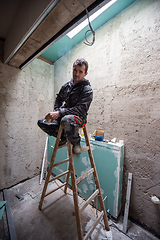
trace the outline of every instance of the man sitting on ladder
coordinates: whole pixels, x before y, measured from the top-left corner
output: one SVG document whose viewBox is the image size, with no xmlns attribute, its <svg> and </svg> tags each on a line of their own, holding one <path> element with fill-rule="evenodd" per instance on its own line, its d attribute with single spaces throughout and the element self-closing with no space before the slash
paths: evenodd
<svg viewBox="0 0 160 240">
<path fill-rule="evenodd" d="M 81 58 L 76 60 L 73 64 L 73 78 L 68 82 L 62 86 L 56 98 L 54 107 L 55 111 L 54 112 L 50 112 L 44 117 L 38 120 L 38 126 L 45 132 L 51 136 L 57 137 L 57 135 L 60 124 L 63 126 L 63 130 L 59 146 L 65 144 L 67 140 L 66 137 L 70 141 L 73 146 L 73 154 L 81 154 L 80 135 L 79 137 L 78 129 L 86 124 L 87 118 L 87 113 L 93 98 L 93 92 L 89 81 L 85 77 L 88 73 L 88 63 L 85 59 Z"/>
</svg>

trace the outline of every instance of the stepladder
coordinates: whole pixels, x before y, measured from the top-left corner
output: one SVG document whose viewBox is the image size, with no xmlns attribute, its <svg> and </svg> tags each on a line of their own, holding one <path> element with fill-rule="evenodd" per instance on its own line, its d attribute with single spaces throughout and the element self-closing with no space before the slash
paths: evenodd
<svg viewBox="0 0 160 240">
<path fill-rule="evenodd" d="M 86 147 L 82 148 L 82 152 L 87 151 L 88 151 L 88 154 L 90 162 L 91 168 L 86 172 L 82 175 L 76 179 L 76 175 L 74 163 L 74 155 L 72 152 L 72 144 L 67 139 L 67 144 L 60 146 L 59 145 L 60 140 L 63 129 L 63 128 L 64 127 L 60 126 L 57 137 L 54 147 L 46 179 L 44 185 L 41 197 L 39 204 L 39 210 L 41 210 L 44 199 L 46 197 L 61 188 L 64 187 L 64 193 L 67 193 L 67 190 L 69 182 L 69 178 L 71 177 L 72 188 L 73 194 L 74 208 L 76 220 L 78 239 L 79 240 L 85 240 L 89 239 L 89 238 L 99 222 L 103 219 L 105 228 L 108 232 L 110 230 L 107 218 L 107 216 L 102 196 L 100 185 L 92 151 L 87 131 L 86 124 L 83 128 L 84 135 L 86 144 Z M 96 219 L 93 224 L 90 228 L 85 235 L 83 234 L 81 218 L 81 213 L 91 202 L 97 195 L 99 200 L 101 210 L 99 215 Z M 78 184 L 91 175 L 92 174 L 94 179 L 95 185 L 95 190 L 91 196 L 80 205 L 79 202 L 78 197 L 78 193 L 77 188 Z M 47 190 L 48 184 L 54 180 L 58 179 L 65 175 L 66 177 L 65 178 L 65 182 L 53 190 L 46 194 Z M 57 155 L 57 150 L 61 148 L 67 146 L 68 150 L 68 158 L 63 160 L 61 160 L 55 163 L 56 153 Z M 68 169 L 60 174 L 54 177 L 51 177 L 53 168 L 64 163 L 68 161 Z"/>
</svg>

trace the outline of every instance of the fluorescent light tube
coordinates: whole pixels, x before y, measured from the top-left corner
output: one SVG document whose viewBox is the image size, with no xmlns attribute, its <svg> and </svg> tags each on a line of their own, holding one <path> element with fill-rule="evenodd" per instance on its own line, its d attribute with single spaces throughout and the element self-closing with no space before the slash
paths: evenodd
<svg viewBox="0 0 160 240">
<path fill-rule="evenodd" d="M 108 8 L 116 2 L 118 0 L 112 0 L 109 2 L 101 8 L 94 13 L 89 17 L 90 21 L 91 22 L 101 14 Z M 86 26 L 88 25 L 88 19 L 85 20 L 81 23 L 68 33 L 66 35 L 70 38 L 72 38 Z"/>
</svg>

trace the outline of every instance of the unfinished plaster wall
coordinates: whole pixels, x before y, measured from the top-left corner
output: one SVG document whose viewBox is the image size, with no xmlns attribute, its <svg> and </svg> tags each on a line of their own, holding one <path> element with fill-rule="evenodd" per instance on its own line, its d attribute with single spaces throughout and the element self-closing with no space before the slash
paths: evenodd
<svg viewBox="0 0 160 240">
<path fill-rule="evenodd" d="M 131 200 L 129 216 L 136 220 L 148 228 L 156 234 L 160 236 L 160 205 L 156 205 L 150 201 L 150 197 L 153 193 L 160 197 L 160 112 L 160 0 L 137 0 L 131 5 L 96 31 L 96 42 L 92 47 L 88 47 L 82 43 L 60 59 L 54 64 L 55 68 L 55 94 L 59 89 L 61 84 L 69 80 L 72 75 L 72 64 L 76 58 L 83 57 L 87 59 L 89 63 L 89 73 L 87 77 L 90 81 L 94 92 L 94 98 L 89 112 L 88 121 L 88 127 L 89 133 L 93 133 L 96 128 L 100 127 L 105 129 L 105 139 L 111 139 L 115 137 L 119 140 L 123 139 L 125 143 L 124 177 L 123 190 L 123 209 L 124 207 L 128 172 L 133 173 L 133 181 L 131 195 Z"/>
<path fill-rule="evenodd" d="M 30 178 L 38 174 L 40 170 L 42 161 L 46 135 L 37 127 L 37 119 L 46 114 L 49 110 L 53 108 L 53 103 L 54 81 L 53 77 L 54 73 L 54 67 L 40 60 L 36 60 L 25 68 L 23 71 L 3 64 L 0 59 L 0 126 L 1 131 L 0 138 L 0 189 L 7 188 L 25 179 Z M 0 41 L 0 58 L 2 60 L 3 50 L 3 42 Z"/>
</svg>

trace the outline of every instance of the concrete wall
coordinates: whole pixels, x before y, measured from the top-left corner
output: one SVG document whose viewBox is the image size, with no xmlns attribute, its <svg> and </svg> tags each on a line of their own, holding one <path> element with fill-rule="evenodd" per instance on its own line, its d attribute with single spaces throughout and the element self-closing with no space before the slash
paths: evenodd
<svg viewBox="0 0 160 240">
<path fill-rule="evenodd" d="M 72 64 L 76 58 L 83 57 L 87 59 L 89 63 L 89 71 L 88 78 L 91 82 L 94 92 L 94 99 L 89 112 L 88 121 L 88 130 L 91 134 L 97 127 L 101 127 L 105 129 L 105 139 L 111 139 L 116 137 L 125 141 L 124 183 L 123 186 L 123 208 L 124 206 L 128 172 L 133 172 L 133 179 L 130 210 L 130 216 L 160 236 L 160 221 L 159 206 L 152 203 L 149 197 L 153 194 L 160 196 L 160 182 L 159 178 L 160 166 L 160 126 L 159 122 L 160 116 L 159 106 L 160 98 L 160 69 L 159 65 L 160 47 L 160 0 L 138 0 L 130 6 L 96 31 L 96 42 L 91 48 L 81 43 L 75 48 L 56 62 L 53 67 L 45 63 L 40 60 L 36 60 L 25 68 L 21 70 L 5 65 L 0 61 L 0 126 L 1 130 L 0 141 L 0 189 L 9 187 L 27 178 L 30 178 L 38 174 L 41 166 L 46 135 L 37 126 L 37 119 L 45 114 L 53 108 L 54 93 L 56 94 L 62 84 L 69 80 L 72 75 Z M 3 44 L 0 40 L 0 59 L 2 59 L 2 54 Z M 55 86 L 53 83 L 55 78 Z"/>
<path fill-rule="evenodd" d="M 105 139 L 110 139 L 115 138 L 124 140 L 125 144 L 124 178 L 123 191 L 123 208 L 124 206 L 128 173 L 129 172 L 133 173 L 133 182 L 132 187 L 130 211 L 129 215 L 134 219 L 142 224 L 160 236 L 160 210 L 159 206 L 152 203 L 149 197 L 153 194 L 160 196 L 160 133 L 160 33 L 160 0 L 138 0 L 96 31 L 96 42 L 92 47 L 88 47 L 82 43 L 60 59 L 54 64 L 55 68 L 55 94 L 59 89 L 61 84 L 69 80 L 72 75 L 72 64 L 76 58 L 83 57 L 87 59 L 89 63 L 89 72 L 88 77 L 94 91 L 94 99 L 89 112 L 88 121 L 88 129 L 91 134 L 97 127 L 101 127 L 105 129 Z"/>
<path fill-rule="evenodd" d="M 28 178 L 31 178 L 39 173 L 41 166 L 46 136 L 37 126 L 37 119 L 44 115 L 49 111 L 53 109 L 54 81 L 53 77 L 54 73 L 54 67 L 40 60 L 36 60 L 25 68 L 23 71 L 3 64 L 0 60 L 0 127 L 1 131 L 0 138 L 0 189 L 7 188 L 18 183 L 18 182 Z M 0 59 L 1 59 L 3 54 L 3 42 L 0 41 Z"/>
</svg>

